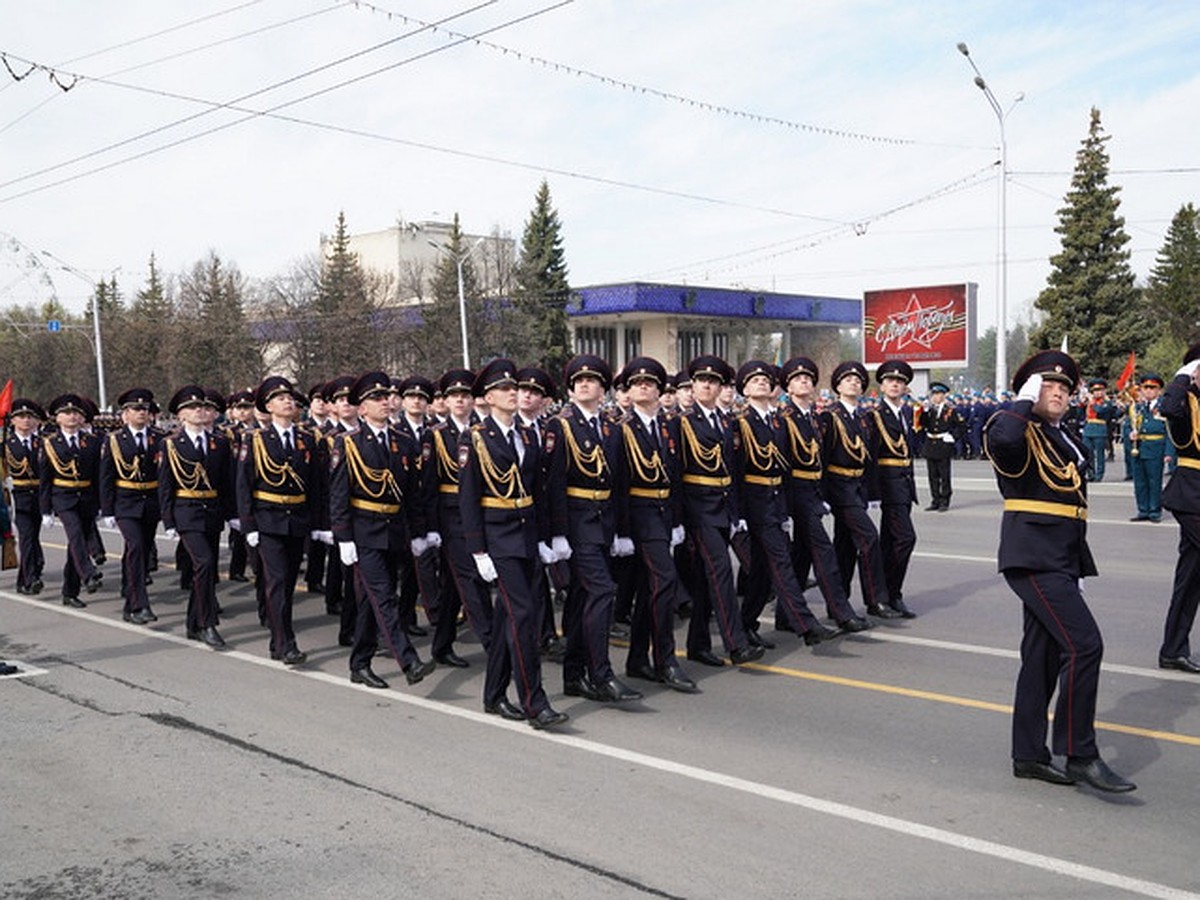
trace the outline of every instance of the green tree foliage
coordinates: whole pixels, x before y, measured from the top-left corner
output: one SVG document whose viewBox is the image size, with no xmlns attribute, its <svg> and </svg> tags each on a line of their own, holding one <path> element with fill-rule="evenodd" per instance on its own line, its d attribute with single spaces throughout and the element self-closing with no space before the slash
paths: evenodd
<svg viewBox="0 0 1200 900">
<path fill-rule="evenodd" d="M 1075 171 L 1055 230 L 1061 237 L 1061 251 L 1051 257 L 1052 269 L 1046 286 L 1034 303 L 1043 316 L 1031 335 L 1032 348 L 1058 347 L 1065 334 L 1072 354 L 1079 361 L 1085 375 L 1116 375 L 1131 351 L 1142 351 L 1152 338 L 1152 326 L 1131 269 L 1123 216 L 1118 215 L 1120 188 L 1108 184 L 1109 160 L 1105 145 L 1109 139 L 1102 129 L 1099 109 L 1091 109 L 1089 131 L 1077 153 Z"/>
<path fill-rule="evenodd" d="M 380 357 L 380 335 L 375 318 L 378 307 L 372 285 L 361 267 L 357 255 L 350 250 L 344 213 L 339 212 L 336 230 L 322 267 L 316 295 L 312 319 L 316 340 L 308 363 L 314 372 L 323 372 L 326 379 L 343 374 L 355 374 L 377 365 Z"/>
<path fill-rule="evenodd" d="M 469 351 L 472 363 L 477 362 L 488 343 L 484 340 L 488 325 L 482 318 L 483 311 L 482 294 L 472 252 L 462 234 L 459 217 L 456 212 L 447 244 L 439 255 L 430 285 L 430 298 L 421 308 L 423 326 L 421 356 L 417 369 L 435 378 L 447 369 L 462 365 L 461 336 L 458 283 L 460 259 L 462 263 L 463 296 L 465 301 Z"/>
<path fill-rule="evenodd" d="M 548 183 L 543 180 L 536 195 L 534 208 L 526 222 L 516 272 L 512 314 L 513 326 L 508 351 L 519 363 L 539 365 L 558 379 L 572 351 L 565 307 L 570 291 L 559 217 L 552 204 Z"/>
<path fill-rule="evenodd" d="M 122 309 L 118 320 L 107 314 L 102 319 L 107 382 L 111 402 L 124 391 L 133 387 L 146 387 L 153 391 L 164 407 L 175 383 L 174 371 L 178 347 L 175 311 L 157 267 L 155 257 L 151 254 L 146 285 L 136 294 L 128 309 Z"/>
<path fill-rule="evenodd" d="M 246 284 L 244 278 L 235 266 L 225 264 L 215 252 L 211 251 L 206 259 L 197 263 L 180 281 L 179 304 L 181 335 L 176 376 L 180 381 L 197 383 L 226 392 L 235 386 L 254 384 L 261 378 L 263 367 L 259 349 L 250 332 L 244 309 Z"/>
<path fill-rule="evenodd" d="M 1147 300 L 1160 331 L 1161 337 L 1178 345 L 1190 345 L 1200 339 L 1200 215 L 1192 203 L 1186 203 L 1174 216 L 1151 272 L 1147 289 Z"/>
</svg>

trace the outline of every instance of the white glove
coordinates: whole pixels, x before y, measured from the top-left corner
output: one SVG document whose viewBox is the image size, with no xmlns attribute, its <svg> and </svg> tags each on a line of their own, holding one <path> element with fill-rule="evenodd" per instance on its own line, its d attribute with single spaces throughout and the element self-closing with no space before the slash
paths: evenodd
<svg viewBox="0 0 1200 900">
<path fill-rule="evenodd" d="M 731 532 L 732 536 L 748 530 L 748 525 L 745 519 L 738 519 L 733 525 Z"/>
<path fill-rule="evenodd" d="M 249 547 L 253 548 L 257 548 L 259 544 L 259 533 L 256 531 L 246 533 L 246 542 Z"/>
<path fill-rule="evenodd" d="M 358 562 L 358 557 L 356 544 L 352 541 L 342 541 L 337 544 L 341 563 L 345 566 L 351 566 Z"/>
<path fill-rule="evenodd" d="M 1028 378 L 1021 388 L 1017 395 L 1017 400 L 1029 400 L 1036 403 L 1040 397 L 1041 390 L 1043 379 L 1041 374 L 1035 373 Z"/>
<path fill-rule="evenodd" d="M 822 515 L 827 515 L 831 513 L 832 509 L 829 503 L 822 501 L 823 512 Z"/>
<path fill-rule="evenodd" d="M 685 538 L 685 531 L 683 525 L 677 525 L 672 530 L 670 540 L 670 548 L 673 549 L 684 542 Z"/>
<path fill-rule="evenodd" d="M 425 540 L 429 548 L 440 548 L 442 544 L 441 534 L 436 531 L 430 531 L 425 536 Z"/>
<path fill-rule="evenodd" d="M 231 518 L 227 523 L 231 531 L 241 531 L 241 526 L 240 519 L 236 518 Z"/>
<path fill-rule="evenodd" d="M 411 540 L 410 544 L 412 555 L 416 558 L 422 557 L 428 548 L 428 541 L 424 538 L 418 537 Z"/>
<path fill-rule="evenodd" d="M 789 540 L 793 538 L 794 530 L 794 523 L 792 518 L 788 517 L 783 522 L 781 526 L 782 530 L 788 536 Z"/>
<path fill-rule="evenodd" d="M 572 550 L 565 536 L 559 536 L 552 537 L 551 546 L 555 553 L 558 561 L 568 560 L 572 554 Z"/>
<path fill-rule="evenodd" d="M 1192 377 L 1200 365 L 1200 359 L 1196 359 L 1182 366 L 1175 374 L 1176 376 L 1183 375 L 1190 377 Z"/>
<path fill-rule="evenodd" d="M 950 443 L 955 443 L 955 436 L 951 433 L 947 432 L 942 434 L 940 438 L 943 442 Z"/>
<path fill-rule="evenodd" d="M 551 565 L 558 560 L 557 555 L 551 547 L 543 541 L 538 543 L 537 547 L 540 560 L 545 565 Z"/>
<path fill-rule="evenodd" d="M 178 540 L 178 531 L 174 528 L 168 528 L 164 530 L 164 536 L 169 539 L 174 540 Z"/>
<path fill-rule="evenodd" d="M 485 582 L 492 582 L 498 580 L 498 574 L 493 561 L 489 554 L 485 553 L 473 554 L 473 558 L 480 576 Z"/>
<path fill-rule="evenodd" d="M 110 529 L 115 529 L 117 526 L 117 522 L 115 516 L 102 516 L 101 522 L 104 527 Z"/>
<path fill-rule="evenodd" d="M 332 531 L 322 530 L 315 530 L 310 532 L 310 539 L 331 546 L 335 543 Z"/>
<path fill-rule="evenodd" d="M 614 537 L 610 553 L 614 557 L 625 557 L 633 555 L 634 551 L 634 546 L 632 540 L 627 537 L 619 537 Z"/>
</svg>

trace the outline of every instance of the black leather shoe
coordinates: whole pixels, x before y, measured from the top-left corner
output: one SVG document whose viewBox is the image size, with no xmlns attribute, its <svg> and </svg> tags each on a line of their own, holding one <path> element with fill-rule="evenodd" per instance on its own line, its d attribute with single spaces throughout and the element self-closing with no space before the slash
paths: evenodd
<svg viewBox="0 0 1200 900">
<path fill-rule="evenodd" d="M 777 617 L 775 624 L 775 630 L 778 632 L 785 632 L 794 633 L 795 630 L 790 623 Z"/>
<path fill-rule="evenodd" d="M 470 665 L 468 661 L 451 650 L 433 657 L 438 664 L 456 668 L 466 668 Z"/>
<path fill-rule="evenodd" d="M 528 720 L 531 727 L 537 730 L 542 730 L 563 724 L 569 720 L 568 714 L 559 712 L 548 706 Z"/>
<path fill-rule="evenodd" d="M 902 614 L 888 606 L 880 606 L 868 606 L 867 611 L 869 615 L 885 619 L 893 619 L 900 618 Z"/>
<path fill-rule="evenodd" d="M 0 676 L 12 675 L 18 673 L 19 669 L 18 667 L 4 662 L 0 662 Z"/>
<path fill-rule="evenodd" d="M 102 576 L 99 572 L 95 572 L 83 582 L 83 587 L 88 594 L 94 593 L 102 586 Z"/>
<path fill-rule="evenodd" d="M 759 647 L 767 650 L 776 648 L 776 644 L 765 638 L 761 637 L 756 630 L 747 630 L 747 636 L 750 646 Z"/>
<path fill-rule="evenodd" d="M 76 597 L 62 597 L 62 605 L 74 608 L 85 608 L 88 604 Z"/>
<path fill-rule="evenodd" d="M 755 647 L 747 646 L 733 649 L 730 653 L 731 662 L 735 665 L 741 665 L 753 662 L 761 659 L 764 655 L 764 650 L 760 647 Z"/>
<path fill-rule="evenodd" d="M 404 673 L 408 684 L 413 685 L 417 684 L 434 671 L 437 666 L 437 662 L 431 659 L 423 662 L 418 659 L 417 661 L 404 669 Z"/>
<path fill-rule="evenodd" d="M 584 692 L 582 680 L 574 679 L 564 681 L 563 693 L 567 696 L 578 697 L 584 696 Z"/>
<path fill-rule="evenodd" d="M 427 629 L 415 623 L 405 626 L 405 631 L 408 636 L 413 637 L 426 637 L 428 633 Z"/>
<path fill-rule="evenodd" d="M 651 666 L 645 663 L 638 664 L 627 664 L 625 671 L 627 677 L 648 681 L 657 682 L 661 680 L 659 676 Z"/>
<path fill-rule="evenodd" d="M 813 646 L 836 637 L 841 633 L 836 629 L 830 628 L 820 623 L 816 623 L 812 628 L 803 635 L 803 641 L 806 646 Z"/>
<path fill-rule="evenodd" d="M 104 564 L 107 560 L 106 553 L 101 553 L 91 558 L 95 566 L 99 566 Z"/>
<path fill-rule="evenodd" d="M 1169 657 L 1159 656 L 1159 667 L 1163 669 L 1169 669 L 1176 670 L 1193 674 L 1200 674 L 1200 664 L 1195 663 L 1189 656 Z"/>
<path fill-rule="evenodd" d="M 131 623 L 139 625 L 146 625 L 158 619 L 147 612 L 148 610 L 143 609 L 134 611 L 129 615 L 128 619 Z"/>
<path fill-rule="evenodd" d="M 523 721 L 527 718 L 521 709 L 504 697 L 495 704 L 483 706 L 485 713 L 492 715 L 497 715 L 504 719 L 511 721 Z"/>
<path fill-rule="evenodd" d="M 141 610 L 142 613 L 145 619 L 150 622 L 157 622 L 158 618 L 156 614 L 154 614 L 151 608 L 148 606 Z"/>
<path fill-rule="evenodd" d="M 42 579 L 38 577 L 30 586 L 30 592 L 35 595 L 40 593 L 44 588 L 44 583 Z"/>
<path fill-rule="evenodd" d="M 907 619 L 916 618 L 916 613 L 906 606 L 902 599 L 898 599 L 890 602 L 889 607 L 901 617 Z"/>
<path fill-rule="evenodd" d="M 17 585 L 16 590 L 18 594 L 29 595 L 33 593 L 32 589 L 30 587 L 23 585 Z"/>
<path fill-rule="evenodd" d="M 858 633 L 867 630 L 871 629 L 871 624 L 865 619 L 854 617 L 838 624 L 840 631 L 846 634 Z"/>
<path fill-rule="evenodd" d="M 1140 515 L 1129 518 L 1130 523 L 1131 522 L 1147 521 L 1150 518 L 1148 516 Z"/>
<path fill-rule="evenodd" d="M 300 651 L 296 648 L 292 648 L 282 654 L 281 659 L 284 664 L 288 666 L 294 666 L 302 664 L 306 661 L 307 657 L 306 653 Z"/>
<path fill-rule="evenodd" d="M 325 584 L 320 582 L 313 584 L 308 584 L 306 587 L 307 593 L 323 595 L 325 592 Z"/>
<path fill-rule="evenodd" d="M 1016 778 L 1041 780 L 1051 784 L 1066 785 L 1075 784 L 1075 779 L 1051 763 L 1032 760 L 1013 760 L 1013 774 Z"/>
<path fill-rule="evenodd" d="M 249 579 L 246 575 L 242 574 L 232 574 L 232 572 L 229 576 L 229 580 L 235 582 L 244 583 L 248 583 Z"/>
<path fill-rule="evenodd" d="M 686 658 L 691 661 L 697 662 L 703 665 L 713 667 L 723 667 L 725 664 L 724 660 L 709 650 L 704 650 L 700 651 L 689 651 Z"/>
<path fill-rule="evenodd" d="M 388 689 L 388 683 L 378 676 L 368 667 L 351 670 L 350 682 L 354 684 L 359 684 L 372 689 Z"/>
<path fill-rule="evenodd" d="M 197 641 L 201 640 L 201 635 L 200 631 L 189 629 L 186 632 L 187 639 Z M 272 652 L 271 657 L 276 660 L 280 658 L 278 655 Z"/>
<path fill-rule="evenodd" d="M 1089 760 L 1068 759 L 1066 766 L 1066 774 L 1077 782 L 1084 782 L 1101 791 L 1113 793 L 1122 793 L 1136 790 L 1136 785 L 1115 773 L 1100 757 Z"/>
<path fill-rule="evenodd" d="M 676 664 L 667 668 L 662 674 L 660 678 L 661 683 L 673 690 L 684 693 L 699 693 L 699 689 L 695 682 L 685 674 L 681 667 Z"/>
<path fill-rule="evenodd" d="M 348 637 L 339 636 L 338 641 L 339 646 L 346 647 L 352 647 L 354 643 L 353 639 Z"/>
<path fill-rule="evenodd" d="M 601 683 L 592 685 L 593 698 L 601 702 L 619 703 L 636 701 L 644 698 L 642 693 L 627 686 L 614 676 Z"/>
<path fill-rule="evenodd" d="M 555 637 L 544 642 L 541 647 L 542 658 L 555 662 L 560 662 L 564 659 L 566 651 L 565 643 L 562 639 Z"/>
<path fill-rule="evenodd" d="M 227 645 L 214 626 L 210 626 L 200 630 L 199 639 L 208 646 L 213 649 L 225 649 Z"/>
<path fill-rule="evenodd" d="M 630 623 L 614 620 L 609 628 L 609 636 L 618 639 L 627 639 L 630 635 Z"/>
<path fill-rule="evenodd" d="M 937 504 L 932 504 L 924 509 L 926 511 L 940 511 L 941 507 Z"/>
</svg>

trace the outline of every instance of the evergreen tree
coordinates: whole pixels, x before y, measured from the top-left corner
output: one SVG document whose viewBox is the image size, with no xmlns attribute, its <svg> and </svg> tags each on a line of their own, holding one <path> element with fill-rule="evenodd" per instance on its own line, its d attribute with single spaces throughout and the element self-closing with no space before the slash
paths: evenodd
<svg viewBox="0 0 1200 900">
<path fill-rule="evenodd" d="M 1147 299 L 1158 327 L 1159 336 L 1174 346 L 1191 344 L 1200 339 L 1200 214 L 1190 202 L 1179 209 L 1172 221 L 1151 273 L 1147 289 Z"/>
<path fill-rule="evenodd" d="M 113 353 L 108 355 L 114 396 L 131 387 L 139 386 L 151 389 L 164 407 L 174 383 L 174 363 L 177 347 L 174 311 L 157 268 L 155 256 L 151 253 L 146 284 L 135 296 L 121 331 L 105 347 L 113 345 Z"/>
<path fill-rule="evenodd" d="M 326 380 L 342 374 L 354 374 L 378 365 L 380 342 L 375 316 L 378 305 L 374 299 L 373 292 L 356 254 L 349 249 L 349 237 L 343 212 L 339 212 L 335 234 L 323 264 L 314 305 L 315 331 L 319 337 L 312 348 L 307 368 L 315 375 Z"/>
<path fill-rule="evenodd" d="M 257 383 L 262 373 L 262 362 L 257 345 L 252 338 L 244 310 L 245 279 L 235 267 L 225 265 L 215 252 L 211 251 L 207 259 L 196 263 L 190 273 L 181 278 L 179 311 L 182 337 L 179 355 L 180 365 L 179 378 L 228 392 L 232 387 Z"/>
<path fill-rule="evenodd" d="M 522 363 L 539 365 L 558 379 L 572 351 L 565 307 L 570 291 L 558 215 L 552 205 L 548 183 L 543 179 L 536 196 L 534 207 L 526 223 L 515 278 L 514 309 L 517 328 L 513 329 L 513 344 L 508 351 Z"/>
<path fill-rule="evenodd" d="M 1051 258 L 1052 267 L 1047 286 L 1034 302 L 1043 317 L 1030 336 L 1031 348 L 1057 347 L 1066 335 L 1071 353 L 1079 362 L 1085 376 L 1111 375 L 1120 370 L 1130 351 L 1143 351 L 1151 336 L 1151 324 L 1130 268 L 1123 217 L 1118 215 L 1120 187 L 1108 185 L 1109 158 L 1105 146 L 1110 137 L 1103 132 L 1098 108 L 1091 109 L 1088 135 L 1077 153 L 1075 171 L 1055 230 L 1061 237 L 1061 250 Z"/>
<path fill-rule="evenodd" d="M 462 278 L 471 362 L 477 362 L 484 348 L 482 342 L 486 335 L 486 323 L 482 321 L 481 291 L 472 255 L 463 238 L 458 214 L 456 212 L 445 251 L 439 256 L 431 282 L 431 300 L 422 306 L 422 359 L 419 367 L 433 378 L 447 369 L 462 365 L 461 330 L 458 284 L 458 260 L 462 259 Z"/>
</svg>

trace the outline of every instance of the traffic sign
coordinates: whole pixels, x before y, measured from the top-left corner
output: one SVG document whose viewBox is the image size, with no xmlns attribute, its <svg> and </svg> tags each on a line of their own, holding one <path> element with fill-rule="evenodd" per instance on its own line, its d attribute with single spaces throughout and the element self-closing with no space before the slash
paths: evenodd
<svg viewBox="0 0 1200 900">
<path fill-rule="evenodd" d="M 52 333 L 57 333 L 61 331 L 62 325 L 61 321 L 56 319 L 52 319 L 47 322 L 47 330 Z"/>
</svg>

